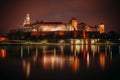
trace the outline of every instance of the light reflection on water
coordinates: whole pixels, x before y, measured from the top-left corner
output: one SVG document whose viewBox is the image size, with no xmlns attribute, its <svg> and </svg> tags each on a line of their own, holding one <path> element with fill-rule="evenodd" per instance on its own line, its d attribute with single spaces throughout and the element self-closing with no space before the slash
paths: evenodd
<svg viewBox="0 0 120 80">
<path fill-rule="evenodd" d="M 31 71 L 34 71 L 35 68 L 37 68 L 39 72 L 39 69 L 42 69 L 44 71 L 52 71 L 56 70 L 61 71 L 69 71 L 69 70 L 73 72 L 73 73 L 77 73 L 78 72 L 82 69 L 92 69 L 96 68 L 98 69 L 105 70 L 105 68 L 110 66 L 111 63 L 113 58 L 113 54 L 115 54 L 115 52 L 112 45 L 82 45 L 78 44 L 80 45 L 63 45 L 55 46 L 47 45 L 39 46 L 41 45 L 31 46 L 0 46 L 0 58 L 3 59 L 8 59 L 15 58 L 16 62 L 16 64 L 19 59 L 19 63 L 21 64 L 23 72 L 27 75 L 25 76 L 28 77 L 31 75 Z M 120 50 L 119 49 L 120 46 L 118 46 L 118 49 L 116 49 L 119 55 Z M 17 60 L 16 60 L 17 57 L 18 60 Z M 35 67 L 36 66 L 38 67 Z"/>
</svg>

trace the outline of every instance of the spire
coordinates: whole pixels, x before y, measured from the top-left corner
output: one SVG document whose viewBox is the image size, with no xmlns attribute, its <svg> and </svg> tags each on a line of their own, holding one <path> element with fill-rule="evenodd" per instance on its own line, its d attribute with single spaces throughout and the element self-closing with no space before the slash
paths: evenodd
<svg viewBox="0 0 120 80">
<path fill-rule="evenodd" d="M 23 26 L 31 25 L 30 24 L 30 15 L 28 14 L 26 14 L 26 17 L 24 21 Z"/>
</svg>

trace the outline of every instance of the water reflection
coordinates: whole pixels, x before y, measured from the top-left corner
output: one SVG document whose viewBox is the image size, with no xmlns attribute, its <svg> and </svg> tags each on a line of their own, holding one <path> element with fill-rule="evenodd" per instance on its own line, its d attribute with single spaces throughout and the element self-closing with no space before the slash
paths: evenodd
<svg viewBox="0 0 120 80">
<path fill-rule="evenodd" d="M 6 56 L 6 50 L 4 48 L 0 48 L 0 58 L 4 59 Z"/>
<path fill-rule="evenodd" d="M 0 49 L 0 58 L 4 59 L 4 58 L 8 58 L 12 56 L 12 58 L 16 58 L 17 56 L 18 60 L 22 63 L 20 63 L 24 72 L 26 75 L 26 77 L 29 77 L 31 75 L 31 71 L 34 71 L 36 69 L 36 65 L 38 70 L 49 71 L 49 70 L 52 71 L 58 70 L 63 71 L 71 71 L 76 73 L 80 71 L 82 69 L 86 69 L 86 70 L 98 68 L 98 69 L 105 70 L 106 66 L 109 66 L 112 61 L 113 57 L 114 59 L 113 54 L 115 54 L 114 47 L 115 46 L 110 45 L 89 45 L 77 44 L 74 44 L 70 45 L 61 45 L 55 46 L 47 45 L 39 46 L 41 45 L 31 46 L 12 46 L 14 47 L 8 46 L 7 45 L 5 49 L 4 46 L 1 46 Z M 115 51 L 116 49 L 119 55 L 120 51 L 120 46 L 116 47 L 115 47 Z M 78 44 L 81 41 L 77 41 Z M 6 54 L 10 54 L 8 55 Z M 5 56 L 7 55 L 7 57 Z"/>
<path fill-rule="evenodd" d="M 23 65 L 23 69 L 26 74 L 27 77 L 29 77 L 31 68 L 31 65 L 29 61 L 23 60 L 22 65 Z"/>
<path fill-rule="evenodd" d="M 105 67 L 105 54 L 104 53 L 100 53 L 100 58 L 99 56 L 100 62 L 100 66 L 103 70 Z"/>
</svg>

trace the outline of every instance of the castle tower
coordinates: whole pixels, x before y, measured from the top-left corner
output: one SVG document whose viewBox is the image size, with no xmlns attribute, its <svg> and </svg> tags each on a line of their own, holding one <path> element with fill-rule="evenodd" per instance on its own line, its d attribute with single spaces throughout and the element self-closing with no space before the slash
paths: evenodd
<svg viewBox="0 0 120 80">
<path fill-rule="evenodd" d="M 73 30 L 77 30 L 77 25 L 78 23 L 76 19 L 74 18 L 73 17 L 71 21 L 72 27 L 73 28 L 75 29 Z"/>
<path fill-rule="evenodd" d="M 30 16 L 31 15 L 27 14 L 23 24 L 23 26 L 27 26 L 30 25 Z"/>
<path fill-rule="evenodd" d="M 105 27 L 103 23 L 102 22 L 99 26 L 99 31 L 100 33 L 104 33 L 105 31 Z"/>
</svg>

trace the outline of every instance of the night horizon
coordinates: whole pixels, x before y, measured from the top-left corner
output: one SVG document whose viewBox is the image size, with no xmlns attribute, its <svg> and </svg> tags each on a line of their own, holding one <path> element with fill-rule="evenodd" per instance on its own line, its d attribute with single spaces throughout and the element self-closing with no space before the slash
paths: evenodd
<svg viewBox="0 0 120 80">
<path fill-rule="evenodd" d="M 96 0 L 90 1 L 84 0 L 51 0 L 53 1 L 45 0 L 33 0 L 35 1 L 25 0 L 16 1 L 14 0 L 10 1 L 6 0 L 2 1 L 2 0 L 0 2 L 0 7 L 1 11 L 0 16 L 0 23 L 1 21 L 0 28 L 0 32 L 4 34 L 8 33 L 11 29 L 16 29 L 22 27 L 24 20 L 25 17 L 28 12 L 31 16 L 32 22 L 36 22 L 37 20 L 41 21 L 42 20 L 46 22 L 59 22 L 68 23 L 71 18 L 75 17 L 78 21 L 78 23 L 82 23 L 82 22 L 87 24 L 93 26 L 100 24 L 102 21 L 105 25 L 105 30 L 106 32 L 110 31 L 114 31 L 119 32 L 119 12 L 118 3 L 115 1 L 109 0 L 111 1 L 103 0 Z"/>
<path fill-rule="evenodd" d="M 120 80 L 119 71 L 120 73 L 120 26 L 120 22 L 119 20 L 120 16 L 119 3 L 115 0 L 0 0 L 0 80 L 58 80 L 116 80 Z"/>
</svg>

